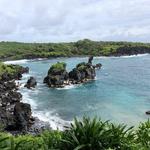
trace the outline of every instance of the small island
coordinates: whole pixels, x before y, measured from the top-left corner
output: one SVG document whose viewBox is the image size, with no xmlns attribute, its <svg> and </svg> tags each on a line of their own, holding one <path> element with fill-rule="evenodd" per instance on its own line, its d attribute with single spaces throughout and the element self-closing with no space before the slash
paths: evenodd
<svg viewBox="0 0 150 150">
<path fill-rule="evenodd" d="M 45 77 L 43 82 L 47 84 L 50 87 L 57 87 L 55 88 L 61 87 L 65 87 L 66 85 L 79 84 L 87 82 L 87 81 L 95 79 L 96 75 L 95 69 L 100 69 L 102 65 L 100 63 L 95 65 L 92 64 L 93 57 L 92 55 L 89 59 L 87 63 L 86 62 L 82 62 L 76 65 L 75 69 L 74 67 L 70 72 L 67 72 L 66 67 L 66 63 L 62 62 L 57 62 L 57 63 L 52 65 L 48 71 L 48 73 L 46 77 Z"/>
</svg>

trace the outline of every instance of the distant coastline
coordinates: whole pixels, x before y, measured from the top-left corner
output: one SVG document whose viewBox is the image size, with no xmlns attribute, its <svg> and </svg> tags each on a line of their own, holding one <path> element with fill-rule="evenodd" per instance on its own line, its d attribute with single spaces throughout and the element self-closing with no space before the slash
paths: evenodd
<svg viewBox="0 0 150 150">
<path fill-rule="evenodd" d="M 42 59 L 46 59 L 65 57 L 78 57 L 95 56 L 99 57 L 100 56 L 126 56 L 142 54 L 150 53 L 150 43 L 122 42 L 107 42 L 99 41 L 101 42 L 93 41 L 92 41 L 88 39 L 83 39 L 85 40 L 80 40 L 76 42 L 64 43 L 29 43 L 9 42 L 0 42 L 0 60 L 3 61 L 13 60 L 28 59 L 36 59 L 40 58 Z"/>
</svg>

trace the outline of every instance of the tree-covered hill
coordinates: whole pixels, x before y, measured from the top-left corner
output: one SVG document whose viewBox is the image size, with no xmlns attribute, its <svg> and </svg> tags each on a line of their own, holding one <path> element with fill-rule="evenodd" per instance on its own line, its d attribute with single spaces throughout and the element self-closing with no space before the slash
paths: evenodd
<svg viewBox="0 0 150 150">
<path fill-rule="evenodd" d="M 35 58 L 39 58 L 60 57 L 81 56 L 89 55 L 98 56 L 115 56 L 128 55 L 137 54 L 150 53 L 150 43 L 142 43 L 122 42 L 106 42 L 100 41 L 100 42 L 88 40 L 89 39 L 83 39 L 85 40 L 80 40 L 76 42 L 64 43 L 29 43 L 9 42 L 0 42 L 0 59 L 3 60 L 18 59 L 22 59 L 27 58 L 25 59 Z"/>
</svg>

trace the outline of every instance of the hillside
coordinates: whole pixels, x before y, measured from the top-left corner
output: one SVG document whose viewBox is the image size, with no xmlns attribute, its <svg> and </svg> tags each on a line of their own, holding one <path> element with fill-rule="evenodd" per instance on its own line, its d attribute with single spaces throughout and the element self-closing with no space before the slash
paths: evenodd
<svg viewBox="0 0 150 150">
<path fill-rule="evenodd" d="M 39 58 L 59 57 L 83 56 L 87 55 L 100 56 L 115 56 L 128 55 L 139 54 L 150 53 L 150 44 L 148 43 L 142 43 L 122 42 L 104 42 L 100 41 L 100 42 L 88 40 L 89 39 L 86 39 L 75 42 L 65 43 L 29 43 L 9 42 L 0 42 L 0 60 L 4 60 L 23 59 Z"/>
</svg>

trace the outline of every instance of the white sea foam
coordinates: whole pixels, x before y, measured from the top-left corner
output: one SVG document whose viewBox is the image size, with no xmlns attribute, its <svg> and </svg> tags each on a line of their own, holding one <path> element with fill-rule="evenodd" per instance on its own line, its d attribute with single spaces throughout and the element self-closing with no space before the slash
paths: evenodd
<svg viewBox="0 0 150 150">
<path fill-rule="evenodd" d="M 26 91 L 22 92 L 21 91 L 22 97 L 23 95 L 22 101 L 26 103 L 30 104 L 33 110 L 37 108 L 37 104 L 34 100 L 30 98 L 28 91 L 24 92 Z"/>
<path fill-rule="evenodd" d="M 23 64 L 29 61 L 30 60 L 24 59 L 20 60 L 16 60 L 12 61 L 6 61 L 3 63 L 8 64 Z"/>
<path fill-rule="evenodd" d="M 32 111 L 34 117 L 38 117 L 41 121 L 49 122 L 50 123 L 50 127 L 55 130 L 57 129 L 62 130 L 64 130 L 64 126 L 69 126 L 70 122 L 68 121 L 66 121 L 60 118 L 58 114 L 53 110 L 49 111 L 39 111 L 38 109 L 38 105 L 36 101 L 30 97 L 30 94 L 38 94 L 39 90 L 40 89 L 33 90 L 29 90 L 25 88 L 24 87 L 26 81 L 29 76 L 31 76 L 31 74 L 24 74 L 22 79 L 21 81 L 17 81 L 15 82 L 20 82 L 21 84 L 19 92 L 20 91 L 22 95 L 23 96 L 22 101 L 31 105 Z"/>
<path fill-rule="evenodd" d="M 38 117 L 41 121 L 48 122 L 50 123 L 50 127 L 55 130 L 57 129 L 62 130 L 64 130 L 65 126 L 69 126 L 71 122 L 70 121 L 66 121 L 60 118 L 58 114 L 56 113 L 54 116 L 54 112 L 50 111 L 52 112 L 48 111 L 46 112 L 44 111 L 34 111 L 33 114 L 33 116 Z"/>
<path fill-rule="evenodd" d="M 121 56 L 119 57 L 126 58 L 130 58 L 137 57 L 141 57 L 149 55 L 148 53 L 144 54 L 140 54 L 136 55 L 125 56 Z"/>
<path fill-rule="evenodd" d="M 100 56 L 94 57 L 95 59 L 106 58 L 106 59 L 109 58 L 130 58 L 137 57 L 141 57 L 149 55 L 148 53 L 144 54 L 141 54 L 133 55 L 119 56 Z"/>
<path fill-rule="evenodd" d="M 58 90 L 66 90 L 76 88 L 82 85 L 76 85 L 70 84 L 72 85 L 66 85 L 65 87 L 61 88 L 55 88 Z"/>
<path fill-rule="evenodd" d="M 23 98 L 23 102 L 27 103 L 31 105 L 32 111 L 34 117 L 38 117 L 41 121 L 48 122 L 50 123 L 50 127 L 55 130 L 57 129 L 62 130 L 64 130 L 64 126 L 69 126 L 70 122 L 68 121 L 64 121 L 66 120 L 61 119 L 57 113 L 54 113 L 54 111 L 40 111 L 37 109 L 38 107 L 37 103 L 31 98 L 30 99 L 29 93 L 29 89 L 28 91 L 24 92 L 26 91 L 22 92 Z M 31 92 L 33 92 L 32 90 Z"/>
</svg>

